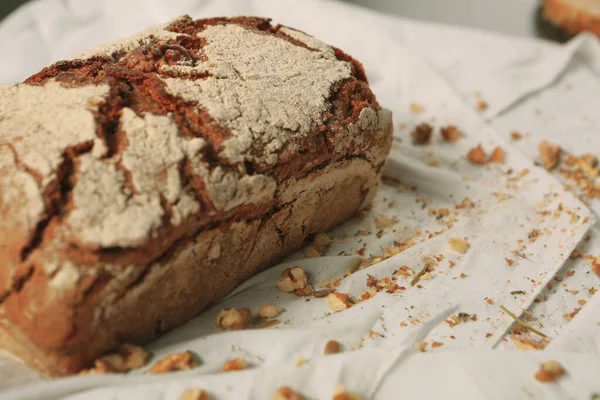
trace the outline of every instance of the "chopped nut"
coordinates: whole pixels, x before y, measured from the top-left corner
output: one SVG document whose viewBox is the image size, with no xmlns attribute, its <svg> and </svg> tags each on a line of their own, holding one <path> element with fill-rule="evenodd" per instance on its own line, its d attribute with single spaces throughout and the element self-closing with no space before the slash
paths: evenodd
<svg viewBox="0 0 600 400">
<path fill-rule="evenodd" d="M 506 262 L 508 266 L 513 266 L 514 262 L 514 261 L 508 258 L 505 258 L 505 262 Z"/>
<path fill-rule="evenodd" d="M 112 369 L 110 365 L 104 361 L 100 359 L 97 359 L 94 364 L 94 368 L 83 370 L 79 372 L 79 375 L 96 375 L 116 372 L 116 371 Z"/>
<path fill-rule="evenodd" d="M 307 285 L 308 279 L 306 274 L 304 270 L 300 267 L 296 266 L 297 267 L 289 268 L 285 269 L 282 274 L 282 278 L 277 282 L 277 287 L 280 291 L 288 293 L 294 291 L 298 289 L 303 289 Z"/>
<path fill-rule="evenodd" d="M 468 244 L 466 240 L 460 238 L 454 237 L 449 239 L 448 243 L 451 250 L 462 254 L 466 253 L 468 246 Z"/>
<path fill-rule="evenodd" d="M 479 146 L 472 148 L 469 152 L 468 151 L 467 158 L 471 163 L 476 164 L 482 165 L 487 163 L 487 156 L 481 145 L 477 145 Z"/>
<path fill-rule="evenodd" d="M 349 392 L 345 389 L 343 385 L 339 384 L 336 388 L 334 392 L 333 400 L 364 400 L 363 396 L 356 393 Z"/>
<path fill-rule="evenodd" d="M 222 370 L 225 372 L 235 371 L 244 369 L 247 367 L 247 363 L 245 358 L 243 357 L 239 357 L 227 362 L 223 365 Z"/>
<path fill-rule="evenodd" d="M 274 318 L 280 314 L 282 310 L 282 308 L 272 304 L 266 304 L 262 306 L 261 307 L 258 312 L 259 317 L 267 319 L 270 318 Z"/>
<path fill-rule="evenodd" d="M 375 218 L 375 222 L 376 226 L 378 229 L 387 228 L 393 227 L 398 221 L 394 218 L 384 217 L 382 218 Z"/>
<path fill-rule="evenodd" d="M 192 353 L 189 351 L 185 351 L 187 352 L 173 354 L 165 357 L 157 362 L 151 369 L 151 373 L 156 374 L 182 370 L 186 370 L 194 368 L 195 364 Z"/>
<path fill-rule="evenodd" d="M 342 311 L 348 309 L 351 305 L 350 298 L 351 297 L 347 294 L 335 292 L 327 296 L 328 301 L 328 305 L 332 310 L 337 312 Z"/>
<path fill-rule="evenodd" d="M 562 366 L 556 361 L 552 360 L 541 363 L 539 371 L 535 374 L 535 379 L 541 382 L 552 382 L 556 380 L 560 377 L 564 375 L 566 372 Z"/>
<path fill-rule="evenodd" d="M 324 354 L 328 355 L 329 354 L 335 354 L 341 352 L 341 345 L 338 341 L 334 340 L 329 340 L 331 341 L 328 341 L 325 347 Z"/>
<path fill-rule="evenodd" d="M 209 400 L 208 394 L 203 390 L 201 389 L 196 388 L 192 389 L 189 389 L 184 392 L 183 392 L 179 398 L 179 400 Z"/>
<path fill-rule="evenodd" d="M 302 297 L 309 296 L 313 294 L 314 292 L 313 287 L 309 284 L 304 287 L 305 288 L 300 289 L 296 289 L 294 292 L 297 296 Z"/>
<path fill-rule="evenodd" d="M 452 125 L 445 127 L 440 128 L 440 132 L 444 140 L 448 142 L 454 142 L 456 141 L 462 137 L 462 133 L 456 126 Z"/>
<path fill-rule="evenodd" d="M 561 148 L 546 141 L 542 141 L 539 146 L 539 149 L 543 166 L 548 170 L 550 170 L 555 167 L 558 163 L 560 158 Z"/>
<path fill-rule="evenodd" d="M 476 107 L 477 109 L 482 111 L 488 108 L 488 103 L 483 100 L 478 100 L 476 103 Z"/>
<path fill-rule="evenodd" d="M 504 159 L 504 152 L 502 148 L 501 147 L 496 147 L 493 151 L 490 160 L 495 163 L 503 163 Z"/>
<path fill-rule="evenodd" d="M 216 318 L 215 322 L 217 327 L 224 329 L 240 330 L 245 328 L 251 318 L 251 310 L 247 308 L 235 309 L 229 308 L 225 308 L 220 310 Z"/>
<path fill-rule="evenodd" d="M 514 140 L 520 140 L 522 138 L 522 134 L 518 132 L 514 131 L 512 132 L 511 133 L 511 138 Z"/>
<path fill-rule="evenodd" d="M 296 392 L 289 387 L 285 386 L 278 389 L 274 394 L 273 400 L 305 400 L 305 398 L 301 395 Z"/>
<path fill-rule="evenodd" d="M 434 348 L 440 347 L 443 346 L 443 343 L 435 341 L 433 343 L 432 341 L 431 347 Z"/>
<path fill-rule="evenodd" d="M 413 103 L 410 104 L 410 108 L 412 112 L 418 113 L 422 112 L 424 109 L 424 108 L 421 104 L 413 102 Z"/>
<path fill-rule="evenodd" d="M 307 250 L 307 257 L 312 258 L 322 257 L 321 256 L 321 254 L 316 248 L 312 247 Z"/>
<path fill-rule="evenodd" d="M 433 129 L 430 125 L 426 123 L 421 123 L 423 124 L 418 125 L 415 129 L 411 134 L 414 144 L 420 145 L 429 143 L 433 130 Z"/>
</svg>

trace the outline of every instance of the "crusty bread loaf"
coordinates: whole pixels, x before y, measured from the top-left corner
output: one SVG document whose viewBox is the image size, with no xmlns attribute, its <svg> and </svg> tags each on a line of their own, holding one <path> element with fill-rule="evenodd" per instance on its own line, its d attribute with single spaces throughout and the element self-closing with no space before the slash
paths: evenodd
<svg viewBox="0 0 600 400">
<path fill-rule="evenodd" d="M 544 18 L 569 34 L 574 35 L 586 31 L 588 31 L 600 37 L 600 0 L 542 0 L 542 10 Z"/>
<path fill-rule="evenodd" d="M 294 29 L 271 25 L 267 19 L 245 17 L 198 20 L 185 17 L 50 66 L 19 85 L 0 87 L 0 345 L 46 374 L 57 376 L 76 372 L 122 342 L 143 343 L 189 319 L 236 287 L 239 283 L 298 248 L 310 235 L 328 230 L 370 203 L 375 193 L 383 164 L 391 146 L 391 112 L 380 107 L 370 90 L 361 64 L 342 52 Z"/>
</svg>

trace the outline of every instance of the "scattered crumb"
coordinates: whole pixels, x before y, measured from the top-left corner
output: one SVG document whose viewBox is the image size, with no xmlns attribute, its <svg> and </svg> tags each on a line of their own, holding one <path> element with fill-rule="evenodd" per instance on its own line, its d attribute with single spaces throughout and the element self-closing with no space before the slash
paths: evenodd
<svg viewBox="0 0 600 400">
<path fill-rule="evenodd" d="M 454 237 L 449 239 L 448 243 L 451 250 L 462 254 L 466 253 L 468 246 L 468 244 L 466 240 L 461 238 Z"/>
<path fill-rule="evenodd" d="M 561 148 L 546 141 L 542 141 L 539 146 L 539 148 L 542 164 L 547 170 L 553 169 L 558 163 L 560 159 Z"/>
<path fill-rule="evenodd" d="M 481 111 L 486 110 L 488 107 L 488 103 L 481 99 L 476 102 L 476 108 Z"/>
<path fill-rule="evenodd" d="M 479 146 L 473 148 L 469 151 L 467 155 L 467 159 L 472 163 L 475 164 L 482 165 L 487 163 L 487 156 L 481 145 L 477 145 Z"/>
<path fill-rule="evenodd" d="M 551 360 L 542 363 L 539 371 L 535 375 L 535 380 L 542 382 L 553 382 L 555 381 L 566 373 L 565 369 L 557 361 Z"/>
<path fill-rule="evenodd" d="M 427 342 L 418 342 L 414 344 L 415 348 L 415 349 L 419 350 L 417 351 L 425 352 L 426 348 L 428 344 Z"/>
<path fill-rule="evenodd" d="M 461 131 L 455 126 L 454 125 L 450 125 L 450 126 L 440 128 L 440 132 L 443 138 L 446 142 L 454 142 L 460 139 L 463 135 Z"/>
<path fill-rule="evenodd" d="M 508 266 L 513 266 L 514 262 L 514 261 L 508 258 L 505 258 L 505 262 L 506 262 Z"/>
<path fill-rule="evenodd" d="M 495 163 L 503 163 L 504 161 L 504 152 L 502 148 L 501 147 L 496 147 L 493 151 L 490 160 Z"/>
<path fill-rule="evenodd" d="M 432 341 L 431 347 L 434 348 L 440 347 L 443 346 L 443 343 L 435 341 L 433 343 Z"/>
<path fill-rule="evenodd" d="M 273 400 L 305 400 L 305 398 L 301 395 L 290 388 L 290 387 L 285 386 L 280 388 L 274 393 Z"/>
<path fill-rule="evenodd" d="M 223 365 L 222 370 L 225 372 L 235 371 L 245 369 L 247 366 L 247 362 L 245 358 L 243 357 L 239 357 L 237 358 L 227 362 Z"/>
<path fill-rule="evenodd" d="M 334 392 L 333 400 L 364 400 L 363 396 L 359 394 L 347 391 L 344 387 L 344 386 L 340 384 L 336 388 Z"/>
<path fill-rule="evenodd" d="M 518 140 L 522 139 L 522 134 L 516 131 L 512 131 L 510 135 L 513 140 Z"/>
<path fill-rule="evenodd" d="M 151 369 L 151 373 L 154 374 L 165 373 L 174 371 L 187 370 L 194 368 L 195 364 L 192 353 L 189 351 L 185 351 L 187 352 L 172 354 L 167 356 L 155 363 Z"/>
<path fill-rule="evenodd" d="M 410 108 L 412 112 L 417 113 L 421 113 L 423 110 L 424 112 L 424 108 L 421 104 L 414 102 L 410 104 Z"/>
<path fill-rule="evenodd" d="M 177 400 L 209 400 L 208 394 L 203 390 L 198 388 L 194 388 L 192 389 L 188 389 L 180 395 L 179 399 Z"/>
<path fill-rule="evenodd" d="M 334 340 L 329 340 L 326 344 L 324 351 L 324 354 L 328 355 L 329 354 L 336 354 L 341 352 L 342 350 L 341 344 L 338 341 Z"/>
<path fill-rule="evenodd" d="M 423 124 L 418 125 L 415 129 L 411 134 L 414 144 L 421 145 L 429 143 L 433 130 L 433 129 L 430 125 L 426 123 L 421 123 Z"/>
</svg>

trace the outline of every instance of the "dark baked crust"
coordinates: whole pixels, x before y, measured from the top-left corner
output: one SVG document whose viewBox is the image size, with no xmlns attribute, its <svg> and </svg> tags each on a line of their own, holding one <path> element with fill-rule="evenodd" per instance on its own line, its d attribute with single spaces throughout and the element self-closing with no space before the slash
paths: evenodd
<svg viewBox="0 0 600 400">
<path fill-rule="evenodd" d="M 277 185 L 275 196 L 269 203 L 240 205 L 227 210 L 219 209 L 214 203 L 201 176 L 195 174 L 187 158 L 179 168 L 183 186 L 188 186 L 202 209 L 177 225 L 171 223 L 172 205 L 162 199 L 165 216 L 162 225 L 141 243 L 127 247 L 102 247 L 80 242 L 65 229 L 65 220 L 74 209 L 72 192 L 81 173 L 81 157 L 93 150 L 92 142 L 64 149 L 56 180 L 45 186 L 43 194 L 45 206 L 44 217 L 31 237 L 11 239 L 11 232 L 0 230 L 0 326 L 13 342 L 2 342 L 18 356 L 49 375 L 71 374 L 86 366 L 102 353 L 125 341 L 144 342 L 184 322 L 230 291 L 241 282 L 297 248 L 314 233 L 325 231 L 340 223 L 369 202 L 377 187 L 377 178 L 391 144 L 391 126 L 357 128 L 360 140 L 352 140 L 340 151 L 340 137 L 359 121 L 362 111 L 368 108 L 378 112 L 380 108 L 368 85 L 362 65 L 338 49 L 334 49 L 337 59 L 350 63 L 352 75 L 332 87 L 327 111 L 308 134 L 289 151 L 280 152 L 275 162 L 232 162 L 222 155 L 223 143 L 233 135 L 228 128 L 218 123 L 208 112 L 168 93 L 162 78 L 176 74 L 159 67 L 187 60 L 193 64 L 203 60 L 203 40 L 196 36 L 207 27 L 219 24 L 235 24 L 308 48 L 265 19 L 244 17 L 192 21 L 189 17 L 179 19 L 168 27 L 169 31 L 188 34 L 169 41 L 153 39 L 127 53 L 60 62 L 25 80 L 26 85 L 46 85 L 52 78 L 68 88 L 108 84 L 110 93 L 95 111 L 97 133 L 108 149 L 103 161 L 115 161 L 133 187 L 133 183 L 119 158 L 128 144 L 128 138 L 118 122 L 125 106 L 140 115 L 172 116 L 180 136 L 186 138 L 202 138 L 207 144 L 201 152 L 210 167 L 245 176 L 261 174 L 274 179 Z M 49 283 L 56 273 L 47 272 L 48 260 L 75 266 L 78 272 L 77 284 L 56 294 Z M 182 77 L 189 80 L 206 78 L 207 74 Z M 42 185 L 42 179 L 33 171 L 28 172 Z M 215 251 L 216 245 L 229 251 Z"/>
</svg>

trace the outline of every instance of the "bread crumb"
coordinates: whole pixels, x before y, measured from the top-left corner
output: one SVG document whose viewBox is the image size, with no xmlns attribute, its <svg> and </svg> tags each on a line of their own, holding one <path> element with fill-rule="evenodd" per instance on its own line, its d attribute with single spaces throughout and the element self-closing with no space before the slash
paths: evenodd
<svg viewBox="0 0 600 400">
<path fill-rule="evenodd" d="M 421 123 L 423 124 L 418 125 L 415 129 L 411 134 L 412 139 L 414 144 L 421 145 L 429 143 L 432 135 L 433 129 L 430 125 L 426 123 Z"/>
<path fill-rule="evenodd" d="M 347 391 L 344 387 L 344 386 L 340 384 L 336 388 L 334 392 L 333 400 L 364 400 L 363 396 L 359 394 Z"/>
<path fill-rule="evenodd" d="M 305 400 L 305 398 L 301 395 L 290 388 L 290 387 L 285 386 L 280 388 L 274 393 L 274 395 L 273 400 Z"/>
<path fill-rule="evenodd" d="M 421 113 L 423 110 L 424 112 L 424 108 L 421 104 L 414 102 L 410 104 L 410 108 L 412 112 L 417 113 Z"/>
<path fill-rule="evenodd" d="M 187 370 L 194 368 L 195 364 L 192 353 L 189 351 L 185 351 L 187 352 L 172 354 L 167 356 L 155 363 L 151 369 L 151 373 L 154 374 L 166 373 L 174 371 Z"/>
<path fill-rule="evenodd" d="M 227 362 L 223 365 L 222 370 L 225 372 L 235 371 L 245 369 L 247 366 L 247 362 L 245 358 L 243 357 L 239 357 Z"/>
<path fill-rule="evenodd" d="M 440 128 L 440 132 L 445 142 L 454 142 L 460 139 L 463 135 L 461 131 L 455 126 L 453 125 L 449 125 L 449 126 Z"/>
<path fill-rule="evenodd" d="M 198 388 L 194 388 L 192 389 L 188 389 L 180 395 L 179 399 L 177 400 L 209 400 L 208 394 L 203 390 Z"/>
<path fill-rule="evenodd" d="M 553 169 L 558 163 L 560 159 L 561 148 L 546 141 L 542 141 L 539 146 L 539 148 L 542 164 L 547 170 Z"/>
<path fill-rule="evenodd" d="M 496 147 L 493 151 L 490 160 L 495 163 L 499 163 L 499 164 L 504 162 L 504 152 L 502 148 L 501 147 Z"/>
<path fill-rule="evenodd" d="M 428 344 L 427 342 L 422 342 L 422 341 L 420 342 L 416 342 L 414 346 L 418 351 L 425 352 L 426 348 Z"/>
<path fill-rule="evenodd" d="M 535 379 L 541 382 L 553 382 L 555 381 L 566 373 L 565 369 L 558 362 L 553 360 L 549 360 L 541 364 L 540 369 L 535 375 Z"/>
<path fill-rule="evenodd" d="M 518 140 L 522 139 L 522 134 L 516 131 L 512 131 L 514 132 L 511 132 L 511 138 L 514 140 Z"/>
<path fill-rule="evenodd" d="M 485 101 L 480 99 L 480 100 L 477 101 L 475 105 L 478 110 L 482 111 L 487 109 L 488 107 L 488 103 Z"/>
<path fill-rule="evenodd" d="M 461 238 L 454 237 L 449 239 L 448 243 L 451 250 L 462 254 L 466 253 L 468 246 L 468 244 L 466 240 Z"/>
<path fill-rule="evenodd" d="M 338 341 L 334 340 L 329 340 L 326 344 L 324 351 L 325 356 L 326 355 L 331 354 L 336 354 L 340 352 L 341 352 L 341 345 Z"/>
<path fill-rule="evenodd" d="M 487 156 L 484 150 L 481 145 L 477 145 L 479 146 L 473 148 L 469 151 L 467 155 L 467 159 L 472 163 L 474 164 L 483 165 L 487 163 Z"/>
</svg>

